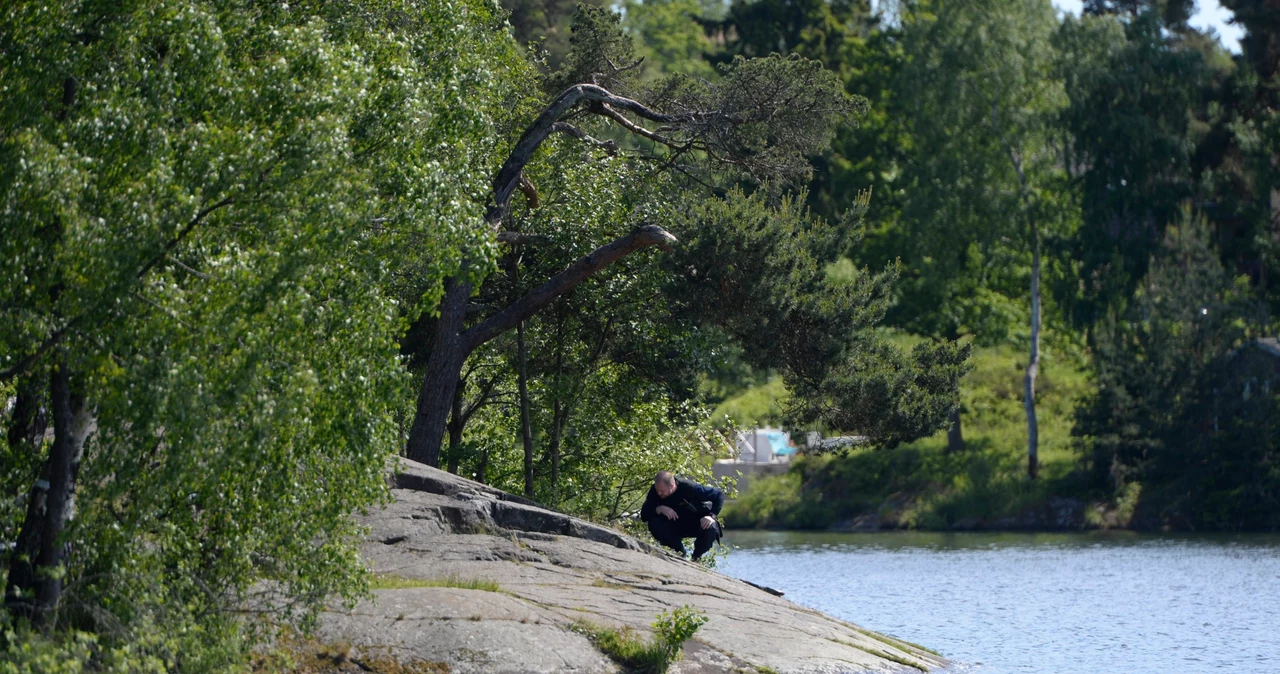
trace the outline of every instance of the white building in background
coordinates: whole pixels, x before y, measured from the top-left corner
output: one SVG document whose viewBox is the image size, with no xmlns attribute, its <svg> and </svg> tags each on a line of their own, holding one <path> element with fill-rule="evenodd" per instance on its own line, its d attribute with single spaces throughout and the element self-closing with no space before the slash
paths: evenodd
<svg viewBox="0 0 1280 674">
<path fill-rule="evenodd" d="M 790 433 L 779 429 L 765 427 L 739 431 L 737 440 L 735 461 L 746 463 L 768 463 L 789 462 L 796 452 L 796 448 L 791 441 Z"/>
</svg>

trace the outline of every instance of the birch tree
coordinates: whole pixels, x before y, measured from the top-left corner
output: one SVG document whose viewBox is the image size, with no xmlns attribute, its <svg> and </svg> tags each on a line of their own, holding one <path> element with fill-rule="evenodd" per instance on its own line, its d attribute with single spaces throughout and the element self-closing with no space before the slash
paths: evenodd
<svg viewBox="0 0 1280 674">
<path fill-rule="evenodd" d="M 1028 325 L 1028 358 L 1022 383 L 1027 427 L 1028 477 L 1038 475 L 1038 432 L 1034 389 L 1041 363 L 1043 243 L 1046 232 L 1057 232 L 1071 208 L 1062 199 L 1066 186 L 1053 126 L 1056 113 L 1065 103 L 1062 84 L 1055 76 L 1051 38 L 1057 23 L 1048 1 L 1020 0 L 1016 2 L 922 3 L 904 14 L 903 39 L 907 63 L 897 84 L 901 109 L 918 111 L 911 125 L 918 144 L 905 172 L 909 197 L 903 217 L 921 234 L 917 242 L 925 284 L 940 288 L 937 294 L 950 299 L 957 332 L 971 332 L 980 343 L 1007 339 L 1019 319 Z M 968 298 L 957 292 L 954 286 L 980 289 Z"/>
</svg>

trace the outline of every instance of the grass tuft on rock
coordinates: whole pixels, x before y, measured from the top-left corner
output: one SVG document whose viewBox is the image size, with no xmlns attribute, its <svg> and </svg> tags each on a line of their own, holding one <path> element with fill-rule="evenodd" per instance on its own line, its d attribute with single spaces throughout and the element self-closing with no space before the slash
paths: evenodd
<svg viewBox="0 0 1280 674">
<path fill-rule="evenodd" d="M 617 629 L 606 627 L 583 620 L 575 623 L 571 628 L 586 636 L 594 646 L 630 674 L 664 674 L 670 666 L 665 649 L 662 644 L 642 637 L 629 627 Z"/>
<path fill-rule="evenodd" d="M 373 577 L 370 584 L 372 590 L 422 588 L 454 588 L 487 591 L 492 592 L 504 592 L 500 585 L 494 581 L 483 579 L 466 579 L 455 576 L 448 576 L 440 578 L 428 579 L 406 578 L 398 576 L 385 574 L 378 574 Z"/>
<path fill-rule="evenodd" d="M 583 620 L 574 623 L 571 629 L 586 636 L 596 647 L 629 674 L 665 674 L 673 663 L 680 659 L 683 645 L 707 620 L 706 616 L 687 605 L 668 611 L 662 611 L 653 625 L 655 632 L 653 639 L 644 639 L 629 627 L 614 629 Z"/>
</svg>

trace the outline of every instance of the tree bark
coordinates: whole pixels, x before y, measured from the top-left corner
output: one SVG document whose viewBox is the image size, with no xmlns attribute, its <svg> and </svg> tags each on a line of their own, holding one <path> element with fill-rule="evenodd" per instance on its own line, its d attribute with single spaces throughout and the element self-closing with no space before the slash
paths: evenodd
<svg viewBox="0 0 1280 674">
<path fill-rule="evenodd" d="M 526 498 L 532 499 L 534 495 L 534 450 L 531 426 L 530 409 L 527 385 L 527 346 L 525 338 L 524 321 L 517 323 L 518 359 L 518 388 L 521 423 L 521 436 L 524 454 L 524 494 Z"/>
<path fill-rule="evenodd" d="M 1041 268 L 1039 230 L 1032 223 L 1033 253 L 1031 281 L 1031 332 L 1030 355 L 1024 381 L 1025 389 L 1024 393 L 1028 431 L 1028 477 L 1033 480 L 1038 477 L 1038 428 L 1035 401 L 1035 384 L 1040 363 L 1041 303 L 1040 290 L 1040 276 Z"/>
<path fill-rule="evenodd" d="M 463 321 L 471 289 L 471 285 L 453 278 L 445 282 L 445 293 L 439 308 L 439 314 L 428 360 L 423 384 L 419 393 L 416 413 L 405 452 L 409 459 L 432 466 L 438 466 L 442 437 L 463 364 L 469 352 L 462 335 Z"/>
<path fill-rule="evenodd" d="M 35 485 L 19 538 L 18 546 L 12 557 L 6 602 L 12 612 L 26 616 L 36 625 L 51 626 L 61 597 L 62 583 L 59 568 L 65 564 L 67 548 L 63 535 L 67 523 L 73 515 L 76 480 L 84 445 L 92 426 L 83 395 L 72 391 L 69 374 L 65 362 L 56 366 L 51 376 L 50 397 L 54 427 L 54 441 L 42 471 L 42 477 Z"/>
<path fill-rule="evenodd" d="M 657 226 L 645 226 L 596 250 L 510 306 L 466 333 L 462 332 L 466 303 L 472 289 L 460 274 L 446 282 L 446 293 L 439 309 L 440 315 L 432 341 L 425 379 L 419 394 L 418 407 L 405 452 L 410 459 L 434 466 L 438 465 L 442 437 L 457 379 L 467 355 L 477 347 L 528 318 L 557 297 L 603 267 L 640 248 L 655 245 L 669 253 L 675 238 Z M 694 121 L 707 117 L 700 113 L 662 114 L 634 100 L 616 95 L 597 85 L 580 84 L 568 88 L 553 100 L 525 130 L 495 175 L 492 183 L 493 197 L 485 216 L 485 222 L 497 232 L 506 215 L 513 192 L 520 186 L 524 170 L 541 144 L 550 134 L 560 132 L 580 136 L 559 119 L 582 101 L 594 101 L 599 108 L 595 113 L 602 114 L 606 110 L 624 110 L 647 120 L 665 124 Z"/>
<path fill-rule="evenodd" d="M 17 615 L 30 616 L 33 608 L 34 562 L 40 547 L 41 528 L 35 524 L 43 518 L 49 483 L 49 465 L 47 459 L 43 464 L 41 473 L 28 492 L 26 514 L 11 557 L 8 578 L 5 590 L 5 605 Z M 41 384 L 33 377 L 23 377 L 20 381 L 14 408 L 7 434 L 7 441 L 12 456 L 38 452 L 47 428 L 48 418 L 44 406 L 47 384 Z"/>
<path fill-rule="evenodd" d="M 43 392 L 44 386 L 34 377 L 24 377 L 19 381 L 15 403 L 7 432 L 7 442 L 13 457 L 37 452 L 47 429 L 48 420 Z"/>
<path fill-rule="evenodd" d="M 490 451 L 487 448 L 482 451 L 479 463 L 478 463 L 475 480 L 483 484 L 487 484 L 487 471 Z"/>
</svg>

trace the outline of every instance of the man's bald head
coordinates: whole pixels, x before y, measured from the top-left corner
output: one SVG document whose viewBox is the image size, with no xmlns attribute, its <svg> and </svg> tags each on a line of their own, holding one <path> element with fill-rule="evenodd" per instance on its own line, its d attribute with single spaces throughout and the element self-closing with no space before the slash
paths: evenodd
<svg viewBox="0 0 1280 674">
<path fill-rule="evenodd" d="M 665 498 L 675 491 L 676 487 L 676 482 L 674 474 L 669 471 L 664 470 L 657 473 L 654 479 L 654 487 L 660 498 Z"/>
</svg>

